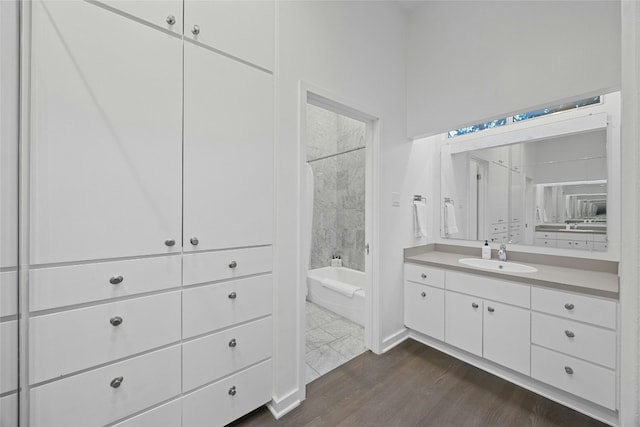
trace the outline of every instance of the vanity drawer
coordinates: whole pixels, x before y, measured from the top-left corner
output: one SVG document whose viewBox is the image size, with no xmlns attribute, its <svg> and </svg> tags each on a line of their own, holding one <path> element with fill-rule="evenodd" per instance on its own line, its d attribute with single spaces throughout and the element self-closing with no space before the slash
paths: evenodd
<svg viewBox="0 0 640 427">
<path fill-rule="evenodd" d="M 598 242 L 594 241 L 593 244 L 593 250 L 596 251 L 607 251 L 608 243 L 606 242 Z"/>
<path fill-rule="evenodd" d="M 62 307 L 70 305 L 106 300 L 113 298 L 130 296 L 142 293 L 156 291 L 181 286 L 181 256 L 166 256 L 150 258 L 80 265 L 35 269 L 30 271 L 30 310 L 35 311 Z"/>
<path fill-rule="evenodd" d="M 557 247 L 557 240 L 553 239 L 540 238 L 536 238 L 535 241 L 535 245 L 538 246 L 553 247 L 553 248 Z"/>
<path fill-rule="evenodd" d="M 114 425 L 113 427 L 175 427 L 181 425 L 181 412 L 182 404 L 181 399 L 177 399 L 136 416 L 120 423 Z"/>
<path fill-rule="evenodd" d="M 424 334 L 440 340 L 444 340 L 444 290 L 407 281 L 404 287 L 404 305 L 405 309 L 404 318 L 404 322 L 407 327 Z"/>
<path fill-rule="evenodd" d="M 536 231 L 535 234 L 535 238 L 538 239 L 557 239 L 557 233 L 555 232 L 551 232 L 543 231 L 545 232 Z"/>
<path fill-rule="evenodd" d="M 538 380 L 603 406 L 612 410 L 616 410 L 616 371 L 602 367 L 565 355 L 533 345 L 531 349 L 531 376 Z"/>
<path fill-rule="evenodd" d="M 445 276 L 444 270 L 437 269 L 422 265 L 406 263 L 404 266 L 404 279 L 414 282 L 444 288 Z"/>
<path fill-rule="evenodd" d="M 30 378 L 32 384 L 67 374 L 178 341 L 181 337 L 180 324 L 180 291 L 110 303 L 92 307 L 30 318 Z"/>
<path fill-rule="evenodd" d="M 594 297 L 536 287 L 532 287 L 531 292 L 531 306 L 532 310 L 538 311 L 574 320 L 588 323 L 612 329 L 616 329 L 616 302 L 612 300 L 602 299 Z"/>
<path fill-rule="evenodd" d="M 253 364 L 271 357 L 272 351 L 272 318 L 268 317 L 263 319 L 194 340 L 183 344 L 183 393 L 197 387 L 216 380 Z"/>
<path fill-rule="evenodd" d="M 30 392 L 30 426 L 35 427 L 84 427 L 105 425 L 172 398 L 180 394 L 181 369 L 180 358 L 180 344 L 168 348 L 40 386 L 32 388 Z M 122 381 L 118 387 L 113 381 L 121 377 Z"/>
<path fill-rule="evenodd" d="M 608 239 L 606 234 L 593 234 L 593 241 L 596 242 L 604 242 L 604 243 L 608 242 Z"/>
<path fill-rule="evenodd" d="M 616 335 L 615 331 L 555 317 L 544 314 L 532 312 L 531 339 L 533 343 L 592 362 L 614 369 L 616 368 Z"/>
<path fill-rule="evenodd" d="M 272 390 L 272 363 L 270 359 L 248 369 L 184 396 L 183 401 L 183 410 L 182 427 L 223 426 L 264 404 L 271 400 Z"/>
<path fill-rule="evenodd" d="M 480 275 L 470 274 L 448 271 L 447 274 L 446 289 L 477 296 L 482 298 L 506 303 L 526 308 L 530 308 L 530 286 L 484 276 Z"/>
<path fill-rule="evenodd" d="M 198 284 L 236 278 L 255 274 L 271 272 L 273 263 L 272 246 L 270 246 L 200 253 L 183 254 L 183 285 L 189 285 Z"/>
<path fill-rule="evenodd" d="M 183 290 L 182 300 L 183 312 L 183 339 L 228 327 L 235 324 L 272 314 L 272 274 L 262 276 L 258 276 Z"/>
</svg>

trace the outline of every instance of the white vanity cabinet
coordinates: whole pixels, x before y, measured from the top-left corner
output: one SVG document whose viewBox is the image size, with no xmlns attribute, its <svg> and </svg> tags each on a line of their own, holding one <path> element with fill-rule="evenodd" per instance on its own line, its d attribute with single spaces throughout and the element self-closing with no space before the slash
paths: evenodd
<svg viewBox="0 0 640 427">
<path fill-rule="evenodd" d="M 99 0 L 99 3 L 123 13 L 133 16 L 158 27 L 175 33 L 181 36 L 183 28 L 183 0 L 105 0 Z"/>
<path fill-rule="evenodd" d="M 424 334 L 440 340 L 444 340 L 444 271 L 427 267 L 408 264 L 405 264 L 404 277 L 405 277 L 404 290 L 405 311 L 404 316 L 404 324 L 408 327 Z"/>
</svg>

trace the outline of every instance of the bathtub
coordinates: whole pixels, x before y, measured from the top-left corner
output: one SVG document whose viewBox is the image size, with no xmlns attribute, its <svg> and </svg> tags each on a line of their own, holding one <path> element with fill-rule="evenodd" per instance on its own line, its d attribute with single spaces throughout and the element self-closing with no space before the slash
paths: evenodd
<svg viewBox="0 0 640 427">
<path fill-rule="evenodd" d="M 362 272 L 343 267 L 323 267 L 317 269 L 309 270 L 307 274 L 307 299 L 314 303 L 346 318 L 360 325 L 364 326 L 364 309 L 366 290 L 366 274 Z"/>
</svg>

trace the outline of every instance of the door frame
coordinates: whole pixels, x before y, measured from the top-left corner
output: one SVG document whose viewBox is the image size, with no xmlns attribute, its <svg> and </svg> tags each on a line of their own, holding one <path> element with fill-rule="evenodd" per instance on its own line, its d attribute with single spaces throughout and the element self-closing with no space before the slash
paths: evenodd
<svg viewBox="0 0 640 427">
<path fill-rule="evenodd" d="M 298 249 L 297 270 L 298 284 L 296 288 L 298 305 L 297 316 L 297 324 L 299 329 L 298 340 L 298 387 L 300 400 L 306 399 L 306 366 L 305 362 L 306 344 L 306 317 L 305 298 L 306 276 L 309 260 L 302 254 L 304 245 L 303 237 L 311 214 L 307 206 L 306 167 L 307 145 L 307 125 L 306 116 L 308 103 L 366 123 L 365 137 L 366 141 L 365 150 L 366 163 L 365 176 L 365 244 L 369 244 L 369 254 L 365 254 L 365 270 L 368 289 L 365 299 L 365 347 L 379 354 L 381 347 L 380 339 L 378 278 L 379 274 L 379 218 L 376 214 L 379 210 L 379 152 L 381 128 L 381 118 L 370 113 L 358 103 L 304 81 L 299 81 L 298 150 L 297 183 L 298 192 L 297 205 L 297 245 Z"/>
</svg>

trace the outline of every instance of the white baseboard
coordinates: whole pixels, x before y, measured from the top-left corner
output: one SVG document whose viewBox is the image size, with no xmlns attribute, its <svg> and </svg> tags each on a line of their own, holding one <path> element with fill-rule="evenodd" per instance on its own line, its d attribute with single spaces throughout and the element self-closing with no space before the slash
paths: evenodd
<svg viewBox="0 0 640 427">
<path fill-rule="evenodd" d="M 401 343 L 409 337 L 409 330 L 406 328 L 402 328 L 402 329 L 390 335 L 383 339 L 380 347 L 382 352 L 376 354 L 382 354 L 390 350 Z"/>
<path fill-rule="evenodd" d="M 274 418 L 279 419 L 300 405 L 301 401 L 299 397 L 299 389 L 293 390 L 285 396 L 279 399 L 274 396 L 271 401 L 267 403 L 267 407 L 274 417 Z"/>
</svg>

